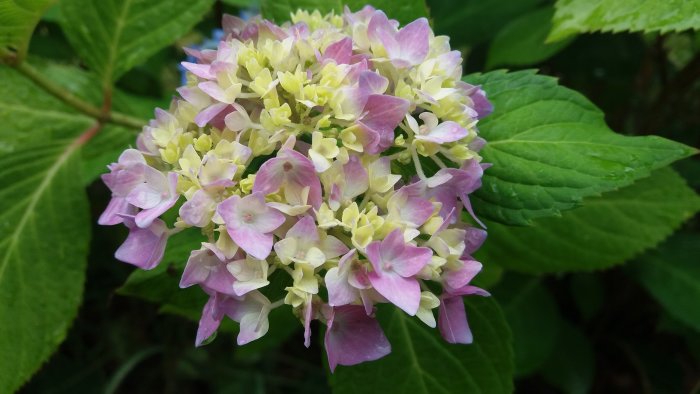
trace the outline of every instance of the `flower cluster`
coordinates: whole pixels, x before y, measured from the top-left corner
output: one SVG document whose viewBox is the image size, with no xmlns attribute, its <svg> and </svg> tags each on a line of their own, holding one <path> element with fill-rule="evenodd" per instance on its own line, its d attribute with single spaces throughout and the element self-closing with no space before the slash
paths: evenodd
<svg viewBox="0 0 700 394">
<path fill-rule="evenodd" d="M 124 223 L 131 231 L 115 257 L 144 269 L 152 269 L 161 261 L 168 236 L 189 227 L 199 228 L 207 241 L 191 253 L 179 286 L 199 285 L 210 297 L 202 313 L 196 340 L 198 346 L 214 334 L 225 315 L 240 324 L 239 345 L 266 335 L 270 310 L 288 305 L 304 326 L 305 345 L 310 345 L 310 323 L 315 319 L 327 325 L 325 346 L 331 368 L 379 359 L 392 349 L 374 316 L 377 303 L 390 303 L 432 327 L 437 326 L 448 343 L 471 343 L 462 296 L 489 294 L 469 283 L 482 267 L 471 256 L 487 235 L 472 211 L 468 195 L 480 187 L 484 168 L 478 151 L 486 142 L 477 135 L 476 121 L 492 111 L 482 89 L 461 81 L 461 53 L 450 50 L 448 37 L 434 35 L 424 17 L 403 27 L 369 5 L 355 14 L 346 9 L 343 15 L 295 12 L 290 23 L 279 26 L 258 18 L 247 22 L 227 15 L 223 22 L 224 34 L 216 50 L 188 51 L 197 63 L 183 63 L 189 74 L 168 111 L 160 110 L 138 137 L 136 149 L 127 149 L 102 178 L 114 196 L 98 222 L 110 225 Z M 272 272 L 286 276 L 285 297 L 271 301 L 268 297 Z M 180 215 L 170 226 L 160 217 L 171 209 Z"/>
</svg>

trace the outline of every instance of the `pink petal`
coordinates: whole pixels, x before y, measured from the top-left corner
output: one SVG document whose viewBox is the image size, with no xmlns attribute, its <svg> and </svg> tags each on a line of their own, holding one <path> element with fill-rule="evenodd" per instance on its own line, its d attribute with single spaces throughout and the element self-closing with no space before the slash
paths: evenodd
<svg viewBox="0 0 700 394">
<path fill-rule="evenodd" d="M 405 278 L 412 277 L 422 270 L 426 265 L 430 263 L 432 255 L 432 250 L 425 247 L 418 247 L 411 245 L 406 245 L 406 246 L 400 258 L 393 262 L 393 270 Z"/>
<path fill-rule="evenodd" d="M 395 56 L 411 65 L 418 65 L 424 60 L 428 53 L 429 47 L 429 40 L 430 28 L 427 18 L 419 18 L 402 28 L 398 33 L 396 39 L 400 48 L 400 53 Z"/>
<path fill-rule="evenodd" d="M 200 64 L 188 62 L 181 62 L 181 64 L 184 68 L 192 73 L 198 77 L 206 79 L 213 79 L 216 77 L 211 71 L 209 64 Z"/>
<path fill-rule="evenodd" d="M 439 308 L 438 327 L 444 339 L 450 343 L 454 343 L 469 344 L 473 342 L 473 337 L 470 329 L 467 320 L 464 304 L 461 297 L 442 297 Z"/>
<path fill-rule="evenodd" d="M 405 278 L 392 271 L 373 271 L 368 274 L 369 279 L 374 289 L 388 300 L 403 310 L 408 314 L 414 316 L 418 310 L 420 301 L 420 287 L 418 281 L 414 278 Z"/>
<path fill-rule="evenodd" d="M 367 191 L 369 183 L 368 173 L 358 157 L 354 155 L 352 155 L 347 163 L 343 167 L 343 172 L 345 176 L 345 186 L 343 189 L 343 194 L 345 198 L 350 199 L 354 198 Z"/>
<path fill-rule="evenodd" d="M 205 305 L 199 322 L 195 344 L 197 347 L 201 346 L 203 342 L 214 334 L 220 325 L 223 315 L 216 312 L 216 296 L 211 296 Z"/>
<path fill-rule="evenodd" d="M 104 211 L 100 216 L 98 220 L 98 224 L 103 225 L 115 225 L 123 222 L 123 215 L 134 215 L 136 212 L 136 208 L 127 202 L 125 198 L 119 197 L 112 197 Z"/>
<path fill-rule="evenodd" d="M 368 94 L 381 94 L 385 92 L 388 87 L 389 82 L 387 78 L 373 71 L 365 71 L 360 73 L 359 78 L 359 88 Z"/>
<path fill-rule="evenodd" d="M 174 206 L 178 199 L 180 195 L 176 195 L 163 201 L 151 209 L 147 209 L 140 212 L 135 216 L 135 223 L 140 227 L 145 228 L 151 225 L 151 223 L 164 213 Z"/>
<path fill-rule="evenodd" d="M 283 166 L 284 162 L 283 159 L 277 158 L 266 160 L 259 168 L 255 178 L 253 189 L 253 193 L 261 193 L 264 195 L 270 194 L 276 192 L 282 185 L 285 178 L 285 174 L 283 170 Z"/>
<path fill-rule="evenodd" d="M 313 313 L 313 303 L 308 299 L 304 307 L 304 343 L 305 347 L 310 348 L 311 333 L 310 324 L 312 319 Z"/>
<path fill-rule="evenodd" d="M 482 269 L 482 264 L 477 261 L 472 260 L 463 261 L 462 267 L 458 270 L 446 270 L 443 275 L 443 278 L 449 288 L 458 289 L 467 285 Z"/>
<path fill-rule="evenodd" d="M 396 31 L 394 27 L 390 22 L 385 14 L 381 11 L 376 11 L 373 15 L 369 22 L 367 30 L 368 37 L 371 41 L 380 42 L 384 47 L 387 53 L 387 54 L 398 53 L 400 49 L 396 37 Z"/>
<path fill-rule="evenodd" d="M 146 183 L 142 183 L 133 188 L 131 192 L 126 198 L 129 203 L 137 207 L 144 209 L 149 209 L 158 205 L 162 200 L 162 193 Z"/>
<path fill-rule="evenodd" d="M 225 103 L 217 103 L 212 105 L 211 105 L 197 114 L 194 120 L 195 124 L 200 127 L 203 127 L 218 115 L 224 111 L 230 105 Z"/>
<path fill-rule="evenodd" d="M 466 247 L 464 253 L 471 254 L 480 248 L 487 236 L 487 232 L 485 230 L 474 227 L 468 227 L 464 230 L 466 230 L 465 243 Z"/>
<path fill-rule="evenodd" d="M 148 270 L 156 267 L 162 259 L 165 248 L 168 235 L 166 224 L 157 218 L 148 228 L 141 228 L 136 226 L 132 218 L 124 217 L 124 222 L 130 229 L 129 235 L 123 244 L 119 247 L 115 253 L 115 257 L 119 260 L 136 266 L 143 269 Z"/>
<path fill-rule="evenodd" d="M 332 306 L 339 306 L 353 303 L 358 298 L 358 290 L 353 287 L 348 283 L 347 272 L 342 272 L 339 267 L 335 267 L 328 270 L 325 276 L 325 282 L 328 293 L 328 304 Z"/>
<path fill-rule="evenodd" d="M 323 59 L 330 59 L 334 60 L 338 64 L 349 64 L 352 54 L 352 40 L 350 37 L 346 37 L 328 46 L 325 51 L 323 55 Z"/>
<path fill-rule="evenodd" d="M 315 222 L 314 218 L 310 216 L 304 216 L 299 220 L 290 228 L 286 234 L 286 238 L 298 238 L 310 241 L 315 242 L 319 240 L 318 229 Z"/>
<path fill-rule="evenodd" d="M 212 260 L 219 260 L 216 256 L 208 250 L 193 250 L 190 254 L 187 264 L 183 272 L 179 285 L 180 288 L 184 288 L 189 287 L 195 284 L 203 283 L 208 277 L 210 273 L 210 268 L 216 263 Z"/>
<path fill-rule="evenodd" d="M 206 191 L 200 189 L 194 194 L 190 200 L 186 202 L 180 207 L 179 214 L 185 223 L 198 227 L 203 227 L 209 224 L 212 215 L 211 208 L 215 203 L 213 199 L 208 195 Z"/>
<path fill-rule="evenodd" d="M 237 245 L 241 247 L 244 251 L 257 259 L 262 260 L 266 259 L 270 254 L 273 244 L 273 238 L 272 234 L 268 234 L 262 233 L 248 227 L 243 227 L 233 228 L 227 226 L 228 233 Z"/>
<path fill-rule="evenodd" d="M 431 130 L 429 134 L 422 136 L 417 136 L 417 138 L 426 140 L 441 144 L 460 140 L 468 135 L 468 131 L 455 122 L 451 121 L 447 121 L 438 125 L 438 126 Z"/>
<path fill-rule="evenodd" d="M 377 153 L 389 147 L 393 143 L 394 137 L 394 130 L 404 118 L 409 108 L 409 101 L 398 97 L 386 95 L 373 94 L 368 97 L 365 107 L 367 113 L 362 119 L 360 123 L 379 134 L 380 139 L 378 147 L 366 147 L 370 153 Z"/>
<path fill-rule="evenodd" d="M 329 320 L 324 342 L 331 371 L 333 372 L 338 365 L 353 365 L 382 358 L 391 352 L 391 347 L 380 326 L 376 319 L 367 316 L 362 306 L 352 306 L 348 305 L 334 308 Z"/>
<path fill-rule="evenodd" d="M 226 96 L 226 92 L 222 89 L 218 83 L 214 81 L 205 81 L 207 82 L 202 82 L 197 85 L 201 90 L 214 99 L 220 102 L 231 104 Z"/>
</svg>

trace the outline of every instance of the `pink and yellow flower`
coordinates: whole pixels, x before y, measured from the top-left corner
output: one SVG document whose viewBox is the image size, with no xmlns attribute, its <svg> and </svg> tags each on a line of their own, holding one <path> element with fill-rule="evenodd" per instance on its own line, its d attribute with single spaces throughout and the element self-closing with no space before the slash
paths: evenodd
<svg viewBox="0 0 700 394">
<path fill-rule="evenodd" d="M 460 52 L 450 50 L 445 37 L 436 37 L 423 17 L 403 27 L 369 5 L 354 14 L 346 9 L 342 15 L 297 12 L 281 27 L 257 18 L 248 22 L 227 15 L 224 20 L 224 37 L 216 50 L 188 51 L 198 60 L 184 64 L 189 80 L 168 110 L 159 110 L 137 139 L 137 149 L 127 149 L 102 178 L 114 196 L 98 222 L 106 225 L 125 224 L 131 232 L 115 257 L 144 269 L 152 269 L 161 261 L 169 236 L 190 227 L 202 233 L 202 247 L 191 252 L 179 286 L 200 286 L 210 297 L 203 310 L 195 343 L 199 346 L 215 333 L 225 316 L 240 323 L 239 345 L 263 337 L 269 329 L 268 314 L 275 308 L 288 307 L 303 324 L 305 344 L 309 345 L 312 319 L 327 325 L 325 344 L 331 369 L 377 359 L 391 352 L 391 346 L 374 314 L 377 304 L 391 304 L 439 331 L 451 344 L 472 342 L 462 296 L 489 294 L 470 284 L 482 267 L 472 256 L 487 236 L 472 208 L 469 195 L 480 187 L 485 168 L 478 151 L 484 144 L 475 125 L 493 110 L 481 88 L 459 81 L 462 73 Z M 286 279 L 284 298 L 268 300 L 271 273 L 280 271 Z M 171 224 L 163 218 L 177 217 Z"/>
</svg>

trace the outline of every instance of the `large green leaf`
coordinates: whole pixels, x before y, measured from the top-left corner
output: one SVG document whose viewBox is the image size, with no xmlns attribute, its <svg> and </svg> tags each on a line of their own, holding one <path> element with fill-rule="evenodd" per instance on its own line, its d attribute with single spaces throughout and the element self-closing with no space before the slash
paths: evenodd
<svg viewBox="0 0 700 394">
<path fill-rule="evenodd" d="M 80 181 L 80 164 L 77 144 L 64 140 L 53 140 L 39 145 L 24 145 L 10 154 L 0 154 L 0 253 L 0 357 L 0 392 L 13 392 L 35 372 L 63 340 L 81 302 L 90 231 L 87 200 Z"/>
<path fill-rule="evenodd" d="M 526 272 L 546 272 L 587 271 L 605 268 L 622 263 L 649 248 L 653 247 L 667 237 L 683 222 L 700 209 L 700 198 L 686 185 L 684 180 L 670 168 L 665 168 L 631 186 L 598 197 L 585 199 L 583 207 L 565 213 L 562 217 L 539 219 L 531 227 L 512 227 L 494 223 L 488 223 L 489 238 L 485 247 L 480 250 L 478 256 L 488 263 L 495 263 L 509 269 Z"/>
<path fill-rule="evenodd" d="M 549 37 L 551 41 L 559 40 L 578 33 L 601 31 L 606 32 L 636 31 L 665 33 L 700 28 L 700 0 L 617 0 L 613 1 L 603 0 L 557 0 L 556 5 L 556 11 L 553 21 L 554 27 Z"/>
<path fill-rule="evenodd" d="M 94 120 L 78 112 L 43 90 L 12 68 L 0 65 L 0 78 L 3 82 L 0 86 L 0 122 L 4 126 L 0 131 L 0 153 L 9 153 L 25 144 L 53 138 L 67 138 L 76 136 L 93 124 Z M 105 166 L 117 159 L 120 153 L 135 142 L 137 131 L 109 124 L 103 126 L 101 130 L 82 150 L 83 176 L 85 184 L 89 184 L 100 174 L 105 172 Z M 92 104 L 99 105 L 101 98 L 101 91 L 99 81 L 94 75 L 73 67 L 36 61 L 37 69 L 72 94 Z M 113 96 L 114 108 L 125 113 L 145 118 L 151 116 L 155 107 L 168 104 L 159 101 L 130 95 L 116 90 Z"/>
<path fill-rule="evenodd" d="M 697 234 L 679 234 L 671 238 L 655 251 L 644 256 L 640 261 L 630 265 L 629 270 L 634 277 L 645 287 L 668 312 L 673 317 L 700 331 L 700 311 L 697 306 L 700 299 L 700 265 L 697 260 L 700 255 L 700 245 Z"/>
<path fill-rule="evenodd" d="M 553 8 L 547 7 L 524 14 L 506 25 L 500 30 L 491 43 L 487 56 L 486 67 L 491 69 L 495 66 L 507 65 L 526 66 L 535 64 L 546 60 L 566 47 L 572 40 L 563 40 L 555 43 L 545 44 L 545 40 L 551 27 L 551 18 L 554 12 Z"/>
<path fill-rule="evenodd" d="M 512 376 L 513 372 L 510 330 L 498 305 L 492 298 L 466 297 L 466 307 L 469 323 L 474 335 L 474 343 L 469 345 L 448 344 L 441 338 L 437 329 L 431 329 L 415 317 L 408 316 L 397 308 L 389 306 L 379 309 L 379 319 L 392 347 L 392 353 L 382 359 L 349 367 L 339 366 L 330 378 L 334 394 L 348 394 L 352 393 L 375 394 L 391 393 L 396 394 L 509 393 L 513 391 Z"/>
<path fill-rule="evenodd" d="M 99 75 L 104 87 L 108 88 L 114 80 L 136 65 L 141 63 L 158 51 L 189 31 L 209 9 L 214 0 L 169 1 L 165 0 L 64 0 L 60 2 L 62 16 L 61 25 L 70 42 L 89 67 Z"/>
<path fill-rule="evenodd" d="M 484 175 L 482 188 L 473 195 L 473 203 L 478 214 L 488 219 L 508 224 L 522 225 L 530 223 L 531 219 L 555 215 L 579 205 L 582 198 L 596 195 L 629 185 L 638 179 L 648 176 L 652 170 L 665 166 L 674 161 L 693 154 L 695 150 L 682 144 L 654 136 L 642 137 L 628 137 L 611 132 L 604 122 L 603 113 L 581 94 L 558 85 L 555 78 L 535 74 L 531 71 L 514 72 L 497 71 L 465 77 L 468 82 L 482 85 L 495 107 L 495 112 L 480 122 L 481 135 L 489 142 L 482 151 L 484 161 L 493 165 Z"/>
<path fill-rule="evenodd" d="M 402 24 L 406 24 L 418 18 L 428 16 L 428 11 L 424 0 L 406 0 L 402 1 L 386 0 L 377 0 L 369 2 L 358 0 L 262 0 L 262 12 L 264 17 L 279 22 L 288 21 L 290 14 L 298 9 L 303 9 L 311 11 L 318 10 L 324 13 L 332 11 L 338 13 L 342 12 L 344 6 L 348 6 L 352 12 L 357 11 L 367 4 L 371 4 L 372 6 L 385 12 L 390 18 L 398 20 Z"/>
<path fill-rule="evenodd" d="M 0 61 L 5 59 L 6 55 L 16 57 L 15 61 L 22 61 L 26 55 L 32 33 L 42 14 L 56 0 L 0 0 Z"/>
<path fill-rule="evenodd" d="M 436 34 L 446 35 L 450 36 L 450 41 L 453 47 L 460 45 L 474 45 L 487 41 L 496 35 L 499 27 L 504 26 L 512 20 L 538 7 L 544 1 L 540 0 L 431 0 L 430 9 L 434 22 Z"/>
<path fill-rule="evenodd" d="M 516 376 L 525 376 L 537 370 L 550 356 L 555 347 L 561 324 L 561 319 L 555 302 L 551 294 L 545 287 L 540 277 L 509 274 L 493 289 L 493 294 L 501 304 L 513 336 Z"/>
<path fill-rule="evenodd" d="M 0 125 L 0 154 L 10 153 L 26 142 L 46 140 L 52 138 L 65 138 L 75 135 L 90 126 L 93 121 L 89 118 L 80 114 L 57 99 L 44 91 L 12 68 L 5 66 L 0 66 Z"/>
</svg>

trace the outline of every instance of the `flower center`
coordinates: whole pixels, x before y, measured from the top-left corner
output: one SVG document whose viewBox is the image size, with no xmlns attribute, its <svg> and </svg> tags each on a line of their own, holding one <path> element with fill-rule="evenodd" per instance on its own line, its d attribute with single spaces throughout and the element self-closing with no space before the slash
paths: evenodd
<svg viewBox="0 0 700 394">
<path fill-rule="evenodd" d="M 290 172 L 288 171 L 292 170 L 293 166 L 291 163 L 287 162 L 285 162 L 282 167 L 285 172 Z"/>
<path fill-rule="evenodd" d="M 252 222 L 253 220 L 253 214 L 248 212 L 242 215 L 243 222 L 248 224 Z"/>
</svg>

